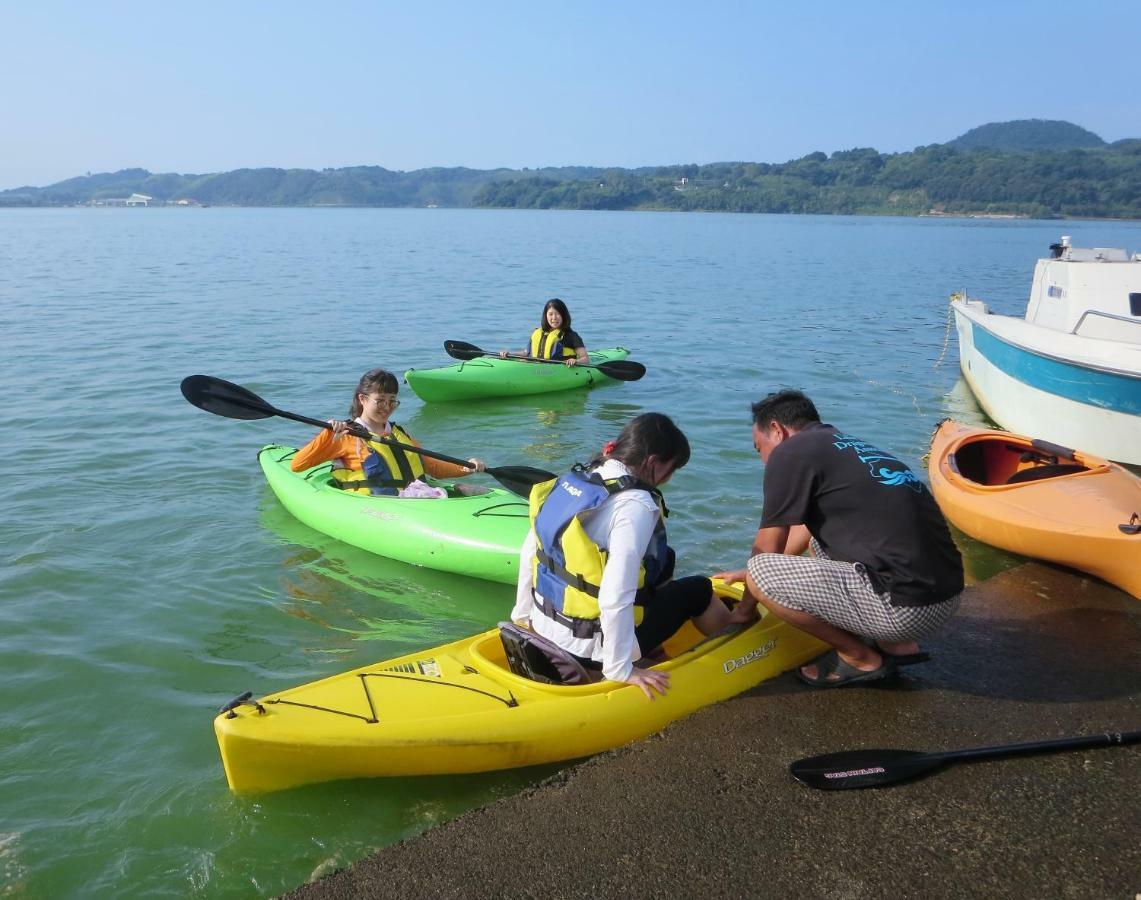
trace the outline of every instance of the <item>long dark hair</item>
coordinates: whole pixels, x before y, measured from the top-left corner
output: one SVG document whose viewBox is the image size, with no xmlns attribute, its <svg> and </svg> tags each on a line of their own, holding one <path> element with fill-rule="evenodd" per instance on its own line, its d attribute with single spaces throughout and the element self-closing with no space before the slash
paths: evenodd
<svg viewBox="0 0 1141 900">
<path fill-rule="evenodd" d="M 547 321 L 547 311 L 552 308 L 556 309 L 562 317 L 563 321 L 561 329 L 565 331 L 571 329 L 571 315 L 565 303 L 560 298 L 551 298 L 544 306 L 541 316 L 541 329 L 545 332 L 552 330 Z"/>
<path fill-rule="evenodd" d="M 359 399 L 360 394 L 368 395 L 372 392 L 390 394 L 398 394 L 398 382 L 394 374 L 381 368 L 377 368 L 368 371 L 361 378 L 353 394 L 349 415 L 349 419 L 355 419 L 363 413 L 363 407 Z"/>
<path fill-rule="evenodd" d="M 616 440 L 606 445 L 603 451 L 588 464 L 588 468 L 593 468 L 610 458 L 617 459 L 631 468 L 639 467 L 651 456 L 672 464 L 675 470 L 683 467 L 688 463 L 691 454 L 689 442 L 685 435 L 669 417 L 662 413 L 650 412 L 635 417 L 624 427 Z"/>
</svg>

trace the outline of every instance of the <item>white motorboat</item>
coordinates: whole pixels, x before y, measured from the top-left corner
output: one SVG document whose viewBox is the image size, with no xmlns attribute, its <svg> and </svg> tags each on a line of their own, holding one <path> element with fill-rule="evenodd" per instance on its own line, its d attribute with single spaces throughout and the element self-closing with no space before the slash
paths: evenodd
<svg viewBox="0 0 1141 900">
<path fill-rule="evenodd" d="M 1037 262 L 1025 319 L 991 313 L 984 301 L 957 294 L 952 297 L 963 375 L 986 413 L 1004 428 L 1130 464 L 1141 465 L 1141 253 L 1128 254 L 1119 248 L 1073 248 L 1067 235 L 1051 247 L 1052 257 Z"/>
</svg>

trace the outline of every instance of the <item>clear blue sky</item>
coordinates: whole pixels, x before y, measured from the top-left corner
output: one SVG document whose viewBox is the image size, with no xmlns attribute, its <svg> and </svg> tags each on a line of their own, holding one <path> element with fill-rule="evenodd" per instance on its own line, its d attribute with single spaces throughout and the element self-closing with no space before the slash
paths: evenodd
<svg viewBox="0 0 1141 900">
<path fill-rule="evenodd" d="M 138 166 L 154 172 L 202 173 L 261 166 L 319 168 L 366 164 L 406 170 L 430 166 L 525 167 L 564 165 L 633 166 L 742 160 L 774 162 L 859 146 L 894 152 L 944 141 L 985 122 L 1027 118 L 1065 119 L 1113 140 L 1141 136 L 1141 70 L 1137 62 L 1137 4 L 1121 2 L 972 2 L 668 2 L 433 2 L 420 4 L 235 0 L 190 4 L 44 1 L 5 4 L 0 23 L 0 188 L 46 184 L 78 175 Z"/>
</svg>

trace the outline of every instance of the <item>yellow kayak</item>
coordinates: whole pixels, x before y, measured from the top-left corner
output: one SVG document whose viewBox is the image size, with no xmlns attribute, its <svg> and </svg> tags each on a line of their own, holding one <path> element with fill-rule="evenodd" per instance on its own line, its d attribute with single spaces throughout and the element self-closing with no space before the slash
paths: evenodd
<svg viewBox="0 0 1141 900">
<path fill-rule="evenodd" d="M 317 782 L 352 778 L 481 772 L 582 758 L 642 738 L 701 708 L 733 696 L 812 658 L 825 648 L 819 641 L 767 614 L 753 625 L 706 640 L 688 623 L 664 647 L 669 658 L 654 668 L 671 673 L 671 687 L 665 696 L 649 701 L 637 686 L 605 681 L 575 687 L 542 683 L 511 673 L 498 629 L 238 704 L 215 719 L 215 730 L 229 786 L 238 793 L 266 792 Z M 740 590 L 717 586 L 725 596 L 740 596 Z"/>
</svg>

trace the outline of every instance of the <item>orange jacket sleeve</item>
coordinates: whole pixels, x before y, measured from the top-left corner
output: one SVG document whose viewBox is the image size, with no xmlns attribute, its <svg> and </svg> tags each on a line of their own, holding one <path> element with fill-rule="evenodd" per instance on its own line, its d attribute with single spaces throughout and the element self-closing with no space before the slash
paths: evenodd
<svg viewBox="0 0 1141 900">
<path fill-rule="evenodd" d="M 362 467 L 360 456 L 358 439 L 348 433 L 335 438 L 331 430 L 323 428 L 313 439 L 296 453 L 291 462 L 291 469 L 297 473 L 333 459 L 343 458 L 349 468 L 358 469 Z"/>
</svg>

